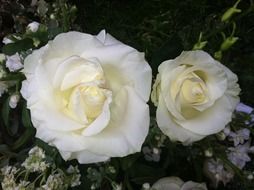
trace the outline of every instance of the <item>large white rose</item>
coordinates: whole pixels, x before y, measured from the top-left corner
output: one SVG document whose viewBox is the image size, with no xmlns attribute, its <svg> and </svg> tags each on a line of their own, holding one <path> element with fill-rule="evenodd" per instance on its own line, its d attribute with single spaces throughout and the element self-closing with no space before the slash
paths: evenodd
<svg viewBox="0 0 254 190">
<path fill-rule="evenodd" d="M 239 85 L 237 83 L 237 76 L 219 62 L 213 59 L 210 55 L 203 51 L 188 51 L 183 53 L 173 60 L 168 60 L 162 63 L 158 68 L 159 72 L 153 87 L 152 97 L 152 101 L 158 106 L 156 115 L 158 125 L 164 134 L 165 133 L 173 141 L 180 141 L 186 144 L 199 140 L 208 135 L 214 134 L 222 130 L 227 123 L 231 121 L 232 112 L 239 101 L 238 95 L 240 91 Z"/>
<path fill-rule="evenodd" d="M 96 36 L 77 32 L 71 32 L 60 34 L 52 41 L 45 46 L 35 51 L 25 59 L 23 71 L 27 79 L 23 82 L 21 92 L 23 96 L 27 101 L 27 106 L 31 112 L 31 117 L 33 125 L 37 129 L 36 136 L 49 144 L 57 147 L 60 153 L 65 160 L 76 159 L 81 163 L 90 163 L 104 161 L 112 157 L 121 157 L 139 151 L 144 140 L 148 132 L 149 124 L 149 108 L 146 102 L 148 101 L 151 88 L 151 80 L 152 76 L 150 67 L 144 58 L 144 54 L 118 41 L 103 31 Z"/>
<path fill-rule="evenodd" d="M 160 179 L 155 183 L 153 184 L 152 189 L 153 190 L 207 190 L 206 184 L 204 183 L 198 183 L 191 181 L 183 182 L 180 178 L 176 177 L 172 176 L 174 177 L 167 177 Z"/>
</svg>

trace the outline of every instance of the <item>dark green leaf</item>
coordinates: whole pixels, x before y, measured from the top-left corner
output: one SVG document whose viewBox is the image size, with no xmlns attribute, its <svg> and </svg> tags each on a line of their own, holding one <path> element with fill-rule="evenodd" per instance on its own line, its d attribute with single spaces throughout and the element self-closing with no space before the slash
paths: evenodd
<svg viewBox="0 0 254 190">
<path fill-rule="evenodd" d="M 4 152 L 9 151 L 9 147 L 7 145 L 3 144 L 1 144 L 0 147 L 0 152 L 3 153 Z"/>
<path fill-rule="evenodd" d="M 48 38 L 51 39 L 52 39 L 57 35 L 63 32 L 63 28 L 57 27 L 51 27 L 53 28 L 49 28 L 48 31 Z"/>
<path fill-rule="evenodd" d="M 26 102 L 23 106 L 22 113 L 22 124 L 23 124 L 25 128 L 32 128 L 33 126 L 31 122 L 30 114 L 28 109 L 26 107 Z"/>
<path fill-rule="evenodd" d="M 1 81 L 8 81 L 19 80 L 23 80 L 25 78 L 24 74 L 20 73 L 10 73 L 5 77 L 1 78 Z"/>
<path fill-rule="evenodd" d="M 26 38 L 21 40 L 20 40 L 16 42 L 7 44 L 2 48 L 2 52 L 7 55 L 12 55 L 16 53 L 17 52 L 24 51 L 29 49 L 33 47 L 33 40 L 28 38 Z"/>
<path fill-rule="evenodd" d="M 165 171 L 161 168 L 155 168 L 147 165 L 141 164 L 135 164 L 131 169 L 130 167 L 129 173 L 131 177 L 131 181 L 132 181 L 138 184 L 142 184 L 147 182 L 152 184 L 155 181 L 164 176 L 165 176 Z"/>
<path fill-rule="evenodd" d="M 19 148 L 29 141 L 34 135 L 35 131 L 34 128 L 30 128 L 32 129 L 26 129 L 26 131 L 15 141 L 11 147 L 14 151 L 15 150 Z"/>
<path fill-rule="evenodd" d="M 131 155 L 121 158 L 120 163 L 121 161 L 121 166 L 123 170 L 126 170 L 131 167 L 134 163 L 139 157 L 139 154 L 135 154 Z"/>
<path fill-rule="evenodd" d="M 2 116 L 3 122 L 6 128 L 7 127 L 9 126 L 9 120 L 10 108 L 9 103 L 10 97 L 8 97 L 5 101 L 2 108 L 2 114 L 1 112 Z"/>
</svg>

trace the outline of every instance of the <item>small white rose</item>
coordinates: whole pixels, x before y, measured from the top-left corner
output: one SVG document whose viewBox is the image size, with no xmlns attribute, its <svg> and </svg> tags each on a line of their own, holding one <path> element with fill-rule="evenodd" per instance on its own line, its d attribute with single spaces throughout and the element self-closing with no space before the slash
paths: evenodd
<svg viewBox="0 0 254 190">
<path fill-rule="evenodd" d="M 23 96 L 27 101 L 27 105 L 31 112 L 32 123 L 37 130 L 36 136 L 53 146 L 57 147 L 62 156 L 66 160 L 76 159 L 81 163 L 91 163 L 105 161 L 112 157 L 121 157 L 135 152 L 140 151 L 142 145 L 148 132 L 149 124 L 149 106 L 145 103 L 149 100 L 151 80 L 152 76 L 150 67 L 144 58 L 144 54 L 118 41 L 103 31 L 96 36 L 77 32 L 71 32 L 60 34 L 52 41 L 45 46 L 35 51 L 25 59 L 23 71 L 27 79 L 23 82 L 21 92 Z"/>
<path fill-rule="evenodd" d="M 213 59 L 210 55 L 203 51 L 188 51 L 183 53 L 173 60 L 168 60 L 162 63 L 159 67 L 159 71 L 154 86 L 153 85 L 152 99 L 155 105 L 158 105 L 156 114 L 158 126 L 172 141 L 180 141 L 187 144 L 197 141 L 209 135 L 217 133 L 225 128 L 226 124 L 231 121 L 232 114 L 239 100 L 238 95 L 240 91 L 239 85 L 237 83 L 237 76 L 219 62 Z"/>
<path fill-rule="evenodd" d="M 38 28 L 39 30 L 39 26 L 40 24 L 39 23 L 34 21 L 34 22 L 31 23 L 27 25 L 27 30 L 30 30 L 32 32 L 37 32 Z"/>
<path fill-rule="evenodd" d="M 191 181 L 185 182 L 180 179 L 181 178 L 175 177 L 166 177 L 157 181 L 157 182 L 153 184 L 152 189 L 153 190 L 207 190 L 206 184 L 204 183 L 198 183 Z"/>
<path fill-rule="evenodd" d="M 6 65 L 7 68 L 12 72 L 14 72 L 22 68 L 23 68 L 23 63 L 22 65 L 20 57 L 18 53 L 15 54 L 11 56 L 7 56 Z"/>
</svg>

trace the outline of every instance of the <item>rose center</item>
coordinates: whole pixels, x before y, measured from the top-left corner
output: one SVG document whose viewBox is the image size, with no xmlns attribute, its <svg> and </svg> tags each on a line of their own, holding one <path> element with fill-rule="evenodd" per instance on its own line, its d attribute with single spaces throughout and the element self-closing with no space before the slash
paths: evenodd
<svg viewBox="0 0 254 190">
<path fill-rule="evenodd" d="M 206 97 L 205 87 L 204 86 L 200 80 L 201 79 L 193 78 L 188 78 L 183 82 L 181 90 L 183 99 L 188 103 L 191 104 L 201 103 L 205 101 Z"/>
<path fill-rule="evenodd" d="M 103 106 L 106 104 L 110 104 L 111 100 L 112 92 L 106 89 L 106 83 L 104 75 L 103 70 L 98 60 L 94 60 L 90 61 L 77 56 L 72 56 L 59 65 L 57 69 L 56 75 L 54 79 L 55 92 L 56 96 L 56 101 L 58 101 L 61 109 L 63 113 L 82 124 L 86 127 L 94 121 L 94 120 L 101 115 L 104 109 L 108 109 L 108 106 Z"/>
<path fill-rule="evenodd" d="M 87 86 L 85 87 L 81 87 L 79 90 L 81 94 L 81 100 L 84 105 L 84 108 L 86 115 L 89 119 L 93 119 L 97 117 L 101 112 L 103 105 L 107 97 L 106 96 L 104 90 L 105 92 L 105 90 L 96 86 Z"/>
</svg>

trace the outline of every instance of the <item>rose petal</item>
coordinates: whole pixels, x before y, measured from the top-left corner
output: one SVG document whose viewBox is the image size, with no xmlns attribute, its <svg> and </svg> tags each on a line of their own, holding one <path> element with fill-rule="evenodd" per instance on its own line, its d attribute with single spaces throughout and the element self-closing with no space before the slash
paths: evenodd
<svg viewBox="0 0 254 190">
<path fill-rule="evenodd" d="M 102 113 L 86 128 L 82 131 L 82 135 L 85 136 L 89 136 L 94 135 L 100 132 L 108 125 L 110 118 L 110 108 L 109 106 L 112 100 L 112 95 L 113 94 L 109 93 L 107 95 L 107 100 L 106 100 L 102 109 Z"/>
<path fill-rule="evenodd" d="M 121 44 L 110 46 L 106 46 L 102 48 L 97 48 L 95 52 L 94 50 L 89 50 L 80 56 L 89 58 L 96 57 L 100 61 L 106 77 L 110 77 L 108 80 L 110 88 L 114 91 L 118 91 L 122 86 L 127 85 L 132 85 L 136 90 L 139 95 L 146 101 L 148 101 L 150 95 L 149 93 L 151 89 L 151 79 L 152 81 L 151 72 L 152 72 L 150 67 L 147 63 L 144 58 L 144 54 L 138 52 L 134 49 L 128 46 Z M 116 80 L 112 80 L 112 78 L 122 78 L 119 82 Z M 110 74 L 106 73 L 109 72 Z M 110 83 L 113 82 L 113 84 Z"/>
<path fill-rule="evenodd" d="M 207 190 L 206 184 L 204 183 L 198 183 L 191 181 L 187 181 L 189 182 L 184 183 L 181 189 L 182 190 L 193 190 L 191 189 L 196 190 Z"/>
<path fill-rule="evenodd" d="M 86 151 L 82 150 L 84 151 L 74 152 L 69 152 L 59 151 L 59 152 L 65 161 L 73 159 L 77 159 L 79 162 L 80 163 L 88 163 L 86 164 L 92 163 L 105 161 L 109 159 L 109 157 L 101 155 L 98 155 L 88 151 Z"/>
<path fill-rule="evenodd" d="M 153 184 L 152 188 L 156 189 L 157 190 L 181 190 L 181 187 L 184 183 L 180 178 L 176 177 L 166 177 L 164 178 L 163 178 L 157 181 L 157 182 Z"/>
<path fill-rule="evenodd" d="M 98 32 L 100 33 L 95 37 L 105 45 L 107 46 L 109 45 L 122 44 L 122 43 L 114 38 L 114 37 L 107 33 L 106 32 L 105 30 L 101 30 L 103 31 Z"/>
<path fill-rule="evenodd" d="M 214 105 L 205 111 L 201 112 L 198 116 L 191 119 L 189 119 L 185 121 L 179 120 L 175 120 L 178 124 L 184 128 L 197 134 L 204 135 L 208 135 L 216 133 L 222 130 L 231 120 L 232 113 L 234 109 L 231 104 L 231 103 L 226 96 L 223 96 L 223 97 L 216 101 Z"/>
<path fill-rule="evenodd" d="M 197 134 L 191 131 L 187 130 L 180 126 L 176 124 L 174 120 L 173 121 L 173 116 L 168 112 L 167 107 L 166 107 L 164 102 L 163 99 L 160 99 L 156 114 L 157 120 L 158 125 L 162 132 L 168 136 L 169 136 L 172 141 L 180 141 L 184 143 L 185 144 L 189 144 L 192 142 L 197 141 L 203 138 L 205 137 L 202 135 Z"/>
<path fill-rule="evenodd" d="M 87 150 L 91 151 L 95 153 L 114 157 L 115 156 L 125 156 L 131 153 L 137 152 L 141 150 L 142 143 L 144 142 L 145 138 L 148 133 L 149 119 L 149 107 L 145 103 L 136 93 L 131 87 L 126 86 L 117 94 L 113 101 L 111 105 L 111 120 L 108 126 L 102 131 L 96 135 L 88 137 L 87 136 L 85 140 L 89 147 Z"/>
</svg>

